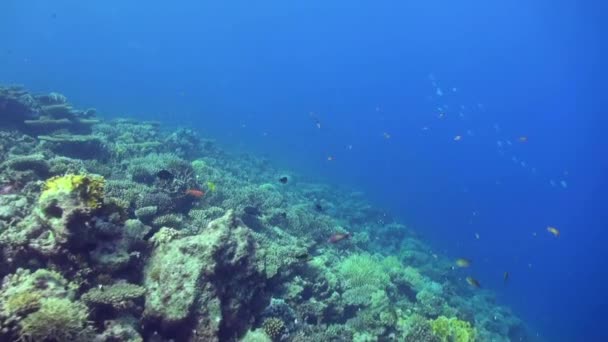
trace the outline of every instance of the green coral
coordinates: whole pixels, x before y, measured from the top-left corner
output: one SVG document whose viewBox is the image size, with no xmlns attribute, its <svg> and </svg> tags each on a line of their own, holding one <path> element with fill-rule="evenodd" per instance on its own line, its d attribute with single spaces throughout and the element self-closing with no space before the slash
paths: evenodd
<svg viewBox="0 0 608 342">
<path fill-rule="evenodd" d="M 22 315 L 32 312 L 36 310 L 40 307 L 40 303 L 42 296 L 37 292 L 21 292 L 15 294 L 11 296 L 7 299 L 4 307 L 6 311 L 11 314 Z"/>
<path fill-rule="evenodd" d="M 252 330 L 248 331 L 246 335 L 241 339 L 241 342 L 272 342 L 272 341 L 264 331 L 259 329 L 255 329 L 257 330 Z"/>
<path fill-rule="evenodd" d="M 384 288 L 390 283 L 390 277 L 384 270 L 382 263 L 377 259 L 368 254 L 353 254 L 341 262 L 339 266 L 339 272 L 348 287 L 353 288 L 367 286 L 378 288 Z"/>
<path fill-rule="evenodd" d="M 441 316 L 430 322 L 433 333 L 435 336 L 439 337 L 442 342 L 474 342 L 476 337 L 476 331 L 469 322 L 463 321 L 456 318 L 457 317 L 448 318 L 444 316 Z"/>
<path fill-rule="evenodd" d="M 7 316 L 21 315 L 31 312 L 40 306 L 40 299 L 50 297 L 68 298 L 73 296 L 73 290 L 71 285 L 58 273 L 44 269 L 40 269 L 32 273 L 31 271 L 23 269 L 18 269 L 15 273 L 6 277 L 0 295 L 0 312 Z"/>
<path fill-rule="evenodd" d="M 23 319 L 20 323 L 21 333 L 21 339 L 27 341 L 89 341 L 90 335 L 90 331 L 87 320 L 88 316 L 88 311 L 84 304 L 60 298 L 46 298 L 40 301 L 40 308 Z"/>
<path fill-rule="evenodd" d="M 149 241 L 155 246 L 159 246 L 167 243 L 179 237 L 181 233 L 177 230 L 172 228 L 167 227 L 163 227 L 151 237 Z"/>
</svg>

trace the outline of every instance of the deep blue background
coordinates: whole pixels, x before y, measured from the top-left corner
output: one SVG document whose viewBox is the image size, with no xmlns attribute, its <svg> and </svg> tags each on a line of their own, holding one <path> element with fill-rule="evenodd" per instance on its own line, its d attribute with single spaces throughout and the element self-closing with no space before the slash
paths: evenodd
<svg viewBox="0 0 608 342">
<path fill-rule="evenodd" d="M 132 116 L 194 127 L 225 145 L 270 156 L 278 164 L 316 178 L 365 190 L 369 197 L 421 232 L 435 247 L 453 257 L 465 256 L 474 260 L 473 273 L 530 324 L 531 328 L 549 341 L 608 340 L 608 332 L 603 328 L 608 302 L 604 289 L 606 280 L 606 182 L 608 141 L 604 134 L 606 122 L 605 31 L 600 26 L 605 6 L 591 1 L 437 1 L 230 1 L 96 1 L 3 0 L 0 6 L 0 83 L 20 83 L 35 91 L 62 91 L 78 106 L 96 106 L 105 116 Z M 549 225 L 558 227 L 563 234 L 556 240 L 545 229 Z M 511 284 L 502 286 L 502 272 L 511 272 Z M 310 112 L 320 119 L 321 129 L 311 120 Z M 517 142 L 519 136 L 528 136 L 528 143 Z"/>
</svg>

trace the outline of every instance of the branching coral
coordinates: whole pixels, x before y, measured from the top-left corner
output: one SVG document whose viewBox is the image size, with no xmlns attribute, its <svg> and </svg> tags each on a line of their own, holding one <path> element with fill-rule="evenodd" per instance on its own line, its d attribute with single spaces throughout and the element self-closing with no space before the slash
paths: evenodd
<svg viewBox="0 0 608 342">
<path fill-rule="evenodd" d="M 267 335 L 274 341 L 278 341 L 281 337 L 285 331 L 285 324 L 281 319 L 272 317 L 274 318 L 269 318 L 264 321 L 262 327 Z"/>
</svg>

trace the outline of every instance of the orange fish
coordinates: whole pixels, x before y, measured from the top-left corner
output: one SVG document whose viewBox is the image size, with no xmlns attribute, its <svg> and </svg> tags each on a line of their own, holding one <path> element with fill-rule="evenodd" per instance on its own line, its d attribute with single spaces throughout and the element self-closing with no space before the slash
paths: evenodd
<svg viewBox="0 0 608 342">
<path fill-rule="evenodd" d="M 328 240 L 329 243 L 336 243 L 342 240 L 347 239 L 351 237 L 351 233 L 336 233 L 331 236 L 330 237 Z"/>
<path fill-rule="evenodd" d="M 192 197 L 197 198 L 197 199 L 200 198 L 204 196 L 204 192 L 200 190 L 194 189 L 189 189 L 185 191 L 185 194 Z"/>
<path fill-rule="evenodd" d="M 557 228 L 550 226 L 548 226 L 547 229 L 548 232 L 552 234 L 556 237 L 558 237 L 560 236 L 560 232 Z"/>
</svg>

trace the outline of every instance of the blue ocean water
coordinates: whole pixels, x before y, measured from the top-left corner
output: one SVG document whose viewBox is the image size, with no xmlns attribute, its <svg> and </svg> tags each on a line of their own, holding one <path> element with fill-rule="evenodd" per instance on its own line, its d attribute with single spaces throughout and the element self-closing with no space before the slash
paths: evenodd
<svg viewBox="0 0 608 342">
<path fill-rule="evenodd" d="M 603 12 L 606 5 L 572 1 L 394 1 L 218 2 L 185 0 L 173 2 L 4 0 L 0 6 L 0 83 L 19 83 L 35 91 L 60 91 L 79 107 L 94 106 L 106 117 L 125 116 L 162 121 L 166 126 L 190 126 L 234 149 L 267 156 L 277 164 L 314 178 L 362 190 L 377 203 L 415 229 L 438 250 L 454 257 L 466 256 L 474 261 L 473 271 L 484 287 L 498 292 L 499 299 L 527 321 L 531 329 L 547 341 L 608 341 L 603 319 L 608 300 L 604 290 L 606 279 L 606 198 L 607 144 L 603 136 L 606 118 Z M 562 232 L 557 238 L 545 229 L 551 225 Z M 503 285 L 503 272 L 510 272 L 510 283 Z"/>
</svg>

